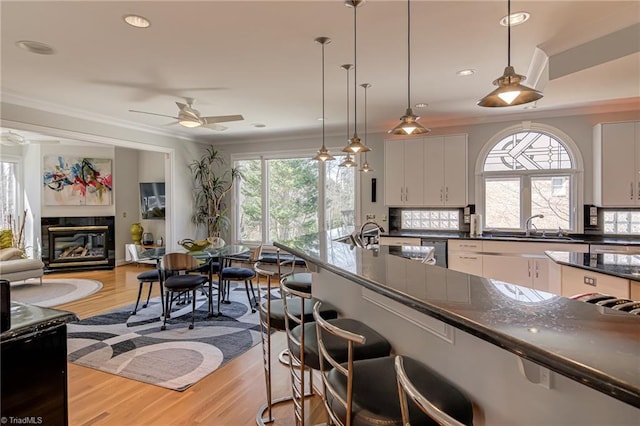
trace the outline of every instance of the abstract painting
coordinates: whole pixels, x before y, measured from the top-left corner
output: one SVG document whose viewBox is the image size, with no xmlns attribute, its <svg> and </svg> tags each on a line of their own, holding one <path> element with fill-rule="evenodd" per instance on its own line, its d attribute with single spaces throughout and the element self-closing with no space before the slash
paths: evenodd
<svg viewBox="0 0 640 426">
<path fill-rule="evenodd" d="M 50 155 L 43 158 L 43 171 L 44 199 L 45 205 L 59 206 L 68 205 L 112 205 L 112 159 L 69 157 L 58 155 Z"/>
</svg>

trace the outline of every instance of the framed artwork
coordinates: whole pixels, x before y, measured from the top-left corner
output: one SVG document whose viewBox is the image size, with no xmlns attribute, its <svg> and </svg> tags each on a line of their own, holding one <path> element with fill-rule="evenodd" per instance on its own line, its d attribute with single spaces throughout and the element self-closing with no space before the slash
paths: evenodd
<svg viewBox="0 0 640 426">
<path fill-rule="evenodd" d="M 112 159 L 106 159 L 52 155 L 48 155 L 43 157 L 43 192 L 45 205 L 57 206 L 80 205 L 84 206 L 93 205 L 103 206 L 112 204 Z"/>
</svg>

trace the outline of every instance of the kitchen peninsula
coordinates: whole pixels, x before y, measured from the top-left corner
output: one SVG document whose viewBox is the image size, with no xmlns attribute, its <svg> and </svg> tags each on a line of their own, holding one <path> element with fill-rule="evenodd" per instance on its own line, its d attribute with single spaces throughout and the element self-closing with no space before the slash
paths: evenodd
<svg viewBox="0 0 640 426">
<path fill-rule="evenodd" d="M 390 340 L 395 352 L 420 359 L 466 391 L 477 404 L 482 415 L 476 418 L 476 424 L 581 424 L 634 425 L 640 423 L 640 317 L 572 300 L 551 294 L 426 264 L 400 251 L 381 246 L 371 250 L 358 248 L 335 240 L 327 232 L 276 246 L 304 259 L 315 267 L 313 295 L 337 306 L 343 315 L 365 321 Z"/>
</svg>

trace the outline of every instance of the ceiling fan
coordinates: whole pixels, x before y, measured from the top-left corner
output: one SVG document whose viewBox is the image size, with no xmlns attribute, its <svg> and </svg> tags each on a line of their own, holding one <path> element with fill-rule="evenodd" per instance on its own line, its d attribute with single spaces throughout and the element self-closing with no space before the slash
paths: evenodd
<svg viewBox="0 0 640 426">
<path fill-rule="evenodd" d="M 30 143 L 28 139 L 21 135 L 10 130 L 6 133 L 2 133 L 0 140 L 1 145 L 9 146 L 13 146 L 26 145 Z"/>
<path fill-rule="evenodd" d="M 177 119 L 177 123 L 185 127 L 191 128 L 200 127 L 204 127 L 216 130 L 222 131 L 228 128 L 217 123 L 245 120 L 242 115 L 210 116 L 202 117 L 199 111 L 193 108 L 194 99 L 190 98 L 185 98 L 186 103 L 175 102 L 179 109 L 177 116 L 172 116 L 164 114 L 134 110 L 129 110 L 130 112 L 147 114 Z"/>
</svg>

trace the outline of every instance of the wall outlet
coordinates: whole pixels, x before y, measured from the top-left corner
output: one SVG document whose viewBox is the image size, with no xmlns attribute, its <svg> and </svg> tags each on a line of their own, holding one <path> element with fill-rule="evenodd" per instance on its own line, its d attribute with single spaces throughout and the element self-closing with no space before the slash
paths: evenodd
<svg viewBox="0 0 640 426">
<path fill-rule="evenodd" d="M 584 284 L 590 285 L 592 286 L 596 286 L 596 278 L 594 277 L 584 276 Z"/>
<path fill-rule="evenodd" d="M 382 222 L 386 222 L 387 220 L 387 215 L 383 215 L 382 218 Z"/>
<path fill-rule="evenodd" d="M 366 220 L 374 220 L 376 216 L 374 215 L 376 214 L 366 214 Z"/>
<path fill-rule="evenodd" d="M 597 216 L 590 216 L 590 225 L 594 225 L 592 226 L 598 225 L 598 220 Z"/>
</svg>

